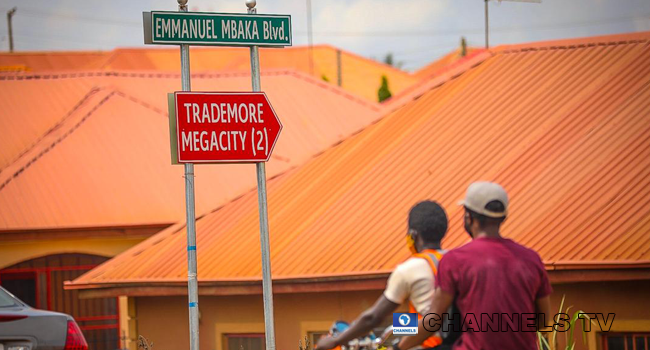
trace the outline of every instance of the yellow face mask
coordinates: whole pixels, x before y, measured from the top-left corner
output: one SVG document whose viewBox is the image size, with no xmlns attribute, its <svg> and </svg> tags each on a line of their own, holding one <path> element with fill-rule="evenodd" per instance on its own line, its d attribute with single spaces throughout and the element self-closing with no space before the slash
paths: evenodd
<svg viewBox="0 0 650 350">
<path fill-rule="evenodd" d="M 407 245 L 408 248 L 412 254 L 416 254 L 418 253 L 416 248 L 415 245 L 415 241 L 412 234 L 408 233 L 406 237 Z"/>
</svg>

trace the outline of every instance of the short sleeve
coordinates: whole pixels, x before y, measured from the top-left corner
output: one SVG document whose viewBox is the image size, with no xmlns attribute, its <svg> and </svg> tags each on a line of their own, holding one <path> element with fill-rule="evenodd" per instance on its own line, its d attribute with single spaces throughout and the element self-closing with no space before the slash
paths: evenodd
<svg viewBox="0 0 650 350">
<path fill-rule="evenodd" d="M 410 291 L 409 286 L 404 276 L 399 267 L 391 273 L 391 274 L 388 280 L 386 288 L 384 292 L 384 296 L 390 301 L 397 304 L 401 304 L 407 300 L 409 296 Z"/>
<path fill-rule="evenodd" d="M 540 278 L 540 285 L 536 294 L 536 299 L 539 299 L 547 296 L 551 294 L 553 290 L 552 289 L 548 276 L 548 274 L 540 258 L 539 260 Z"/>
<path fill-rule="evenodd" d="M 435 279 L 435 286 L 448 293 L 455 296 L 457 289 L 457 282 L 453 273 L 453 253 L 448 253 L 441 259 L 439 263 L 437 275 Z"/>
</svg>

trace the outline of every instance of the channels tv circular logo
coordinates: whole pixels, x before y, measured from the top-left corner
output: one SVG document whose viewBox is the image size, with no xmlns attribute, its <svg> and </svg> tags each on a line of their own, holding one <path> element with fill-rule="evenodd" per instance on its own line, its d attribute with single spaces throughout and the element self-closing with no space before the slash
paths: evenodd
<svg viewBox="0 0 650 350">
<path fill-rule="evenodd" d="M 406 314 L 403 314 L 399 316 L 398 321 L 402 326 L 407 326 L 410 322 L 410 316 Z"/>
</svg>

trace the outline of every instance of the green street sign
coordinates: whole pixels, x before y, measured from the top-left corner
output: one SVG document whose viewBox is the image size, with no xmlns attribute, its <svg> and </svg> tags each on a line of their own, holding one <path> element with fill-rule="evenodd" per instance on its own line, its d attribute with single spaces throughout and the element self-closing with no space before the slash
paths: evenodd
<svg viewBox="0 0 650 350">
<path fill-rule="evenodd" d="M 153 11 L 151 12 L 143 12 L 144 36 L 145 44 L 165 44 L 180 45 L 178 44 L 229 46 L 261 46 L 280 47 L 292 45 L 291 20 L 291 15 L 270 15 L 215 13 L 189 12 L 173 12 Z"/>
</svg>

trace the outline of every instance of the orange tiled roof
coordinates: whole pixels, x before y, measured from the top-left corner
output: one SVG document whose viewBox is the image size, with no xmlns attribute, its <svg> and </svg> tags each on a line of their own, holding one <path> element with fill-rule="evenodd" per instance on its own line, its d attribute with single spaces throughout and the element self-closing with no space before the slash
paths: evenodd
<svg viewBox="0 0 650 350">
<path fill-rule="evenodd" d="M 118 49 L 108 52 L 14 53 L 10 54 L 0 54 L 0 66 L 23 64 L 26 70 L 37 72 L 43 71 L 80 69 L 127 70 L 146 71 L 150 70 L 172 72 L 180 72 L 178 47 L 166 48 L 138 48 Z M 379 62 L 342 50 L 342 87 L 346 90 L 363 97 L 370 101 L 377 102 L 377 91 L 380 85 L 382 75 L 387 75 L 391 92 L 396 94 L 417 81 L 419 78 Z M 193 72 L 213 71 L 227 71 L 250 72 L 250 58 L 248 50 L 243 48 L 215 48 L 193 47 L 190 54 L 191 68 Z M 300 46 L 281 49 L 265 48 L 260 49 L 261 70 L 293 69 L 312 75 L 309 64 L 309 47 Z M 320 81 L 324 75 L 334 85 L 337 81 L 337 49 L 328 45 L 318 45 L 313 48 L 314 63 L 313 76 Z"/>
<path fill-rule="evenodd" d="M 470 240 L 461 227 L 462 211 L 456 204 L 471 181 L 490 180 L 503 184 L 511 196 L 511 212 L 503 230 L 504 235 L 539 251 L 549 269 L 628 267 L 650 267 L 650 32 L 641 34 L 583 39 L 497 48 L 479 64 L 468 64 L 466 71 L 434 87 L 415 100 L 304 165 L 274 179 L 268 186 L 272 271 L 276 280 L 335 278 L 388 272 L 409 255 L 404 242 L 407 211 L 418 200 L 430 198 L 440 201 L 448 211 L 451 229 L 443 243 L 446 248 L 454 248 Z M 222 281 L 259 281 L 260 267 L 256 195 L 253 191 L 197 221 L 198 272 L 201 285 Z M 70 288 L 96 288 L 160 282 L 184 284 L 186 280 L 185 230 L 181 225 L 158 234 L 76 280 Z"/>
<path fill-rule="evenodd" d="M 4 175 L 4 169 L 17 160 L 19 156 L 31 148 L 46 134 L 53 129 L 69 114 L 73 112 L 87 99 L 92 87 L 92 81 L 88 79 L 55 79 L 30 79 L 31 75 L 21 75 L 21 80 L 9 80 L 11 76 L 0 76 L 0 101 L 3 111 L 0 115 L 0 128 L 2 135 L 0 139 L 0 175 Z"/>
<path fill-rule="evenodd" d="M 487 58 L 493 55 L 492 51 L 480 49 L 475 49 L 469 54 L 445 65 L 437 66 L 436 61 L 432 64 L 436 66 L 437 70 L 427 72 L 428 76 L 417 83 L 412 85 L 405 89 L 400 93 L 382 102 L 382 106 L 389 111 L 393 111 L 401 107 L 434 88 L 445 83 L 450 79 L 465 72 L 468 68 L 481 63 Z"/>
<path fill-rule="evenodd" d="M 175 73 L 103 72 L 37 73 L 0 76 L 0 101 L 4 109 L 0 119 L 0 231 L 41 228 L 114 226 L 172 223 L 184 220 L 184 187 L 182 166 L 172 166 L 170 160 L 166 93 L 180 89 L 180 77 Z M 379 118 L 380 106 L 351 95 L 339 88 L 294 71 L 268 71 L 262 75 L 262 86 L 283 123 L 284 128 L 267 169 L 270 178 L 301 163 Z M 240 165 L 208 165 L 196 167 L 197 213 L 201 214 L 256 186 L 254 164 Z M 195 74 L 191 85 L 195 91 L 250 91 L 250 75 L 234 73 L 230 74 Z"/>
</svg>

